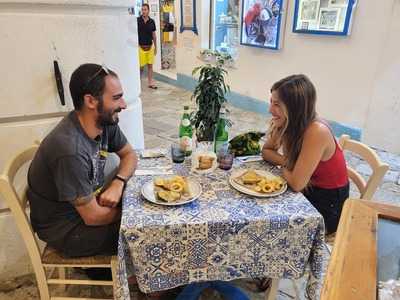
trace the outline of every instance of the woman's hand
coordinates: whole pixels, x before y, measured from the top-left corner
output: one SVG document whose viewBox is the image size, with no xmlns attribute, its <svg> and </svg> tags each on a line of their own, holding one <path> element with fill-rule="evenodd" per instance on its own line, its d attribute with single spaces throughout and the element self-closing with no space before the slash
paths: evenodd
<svg viewBox="0 0 400 300">
<path fill-rule="evenodd" d="M 285 163 L 285 157 L 281 154 L 278 152 L 280 147 L 280 144 L 277 130 L 273 130 L 272 132 L 266 141 L 262 149 L 262 156 L 264 160 L 273 164 L 278 165 L 284 165 Z"/>
</svg>

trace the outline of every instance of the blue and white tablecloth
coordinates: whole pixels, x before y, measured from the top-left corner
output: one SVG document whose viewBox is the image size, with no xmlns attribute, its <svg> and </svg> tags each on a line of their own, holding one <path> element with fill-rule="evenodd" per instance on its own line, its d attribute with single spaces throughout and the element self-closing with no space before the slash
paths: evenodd
<svg viewBox="0 0 400 300">
<path fill-rule="evenodd" d="M 218 169 L 213 173 L 208 175 L 189 174 L 189 168 L 185 165 L 175 164 L 174 173 L 187 176 L 195 176 L 201 184 L 203 192 L 199 199 L 186 205 L 175 207 L 166 207 L 153 204 L 142 198 L 140 190 L 144 182 L 152 180 L 152 176 L 133 177 L 129 182 L 124 194 L 118 254 L 119 261 L 117 299 L 129 299 L 128 277 L 135 273 L 140 290 L 145 293 L 168 289 L 194 282 L 220 280 L 228 281 L 240 278 L 265 277 L 278 278 L 298 278 L 303 276 L 307 265 L 310 269 L 306 292 L 308 299 L 319 299 L 323 277 L 326 267 L 327 255 L 324 243 L 324 227 L 323 218 L 301 193 L 295 193 L 289 190 L 280 196 L 271 198 L 254 198 L 236 191 L 227 183 L 231 172 Z M 161 159 L 141 160 L 139 164 L 141 168 L 170 163 L 165 157 Z M 236 162 L 233 168 L 245 168 L 270 169 L 270 165 L 264 162 L 257 162 L 240 165 Z"/>
</svg>

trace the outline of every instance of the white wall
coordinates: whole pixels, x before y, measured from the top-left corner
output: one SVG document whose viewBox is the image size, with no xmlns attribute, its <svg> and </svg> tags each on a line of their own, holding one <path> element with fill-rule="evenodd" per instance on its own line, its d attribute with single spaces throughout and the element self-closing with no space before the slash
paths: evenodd
<svg viewBox="0 0 400 300">
<path fill-rule="evenodd" d="M 243 46 L 239 46 L 239 55 L 235 69 L 229 70 L 229 79 L 232 91 L 262 100 L 267 100 L 269 89 L 274 82 L 285 76 L 295 73 L 306 73 L 316 85 L 318 93 L 318 112 L 325 118 L 349 125 L 361 128 L 363 141 L 375 146 L 400 154 L 400 130 L 396 130 L 400 108 L 400 85 L 398 84 L 400 76 L 400 0 L 372 1 L 359 1 L 354 13 L 352 32 L 349 37 L 342 37 L 299 34 L 292 32 L 294 5 L 294 0 L 290 0 L 288 4 L 287 15 L 282 49 L 277 51 Z M 177 72 L 190 75 L 193 67 L 202 63 L 195 58 L 200 48 L 201 35 L 208 34 L 203 32 L 199 37 L 186 30 L 178 39 L 179 48 L 177 56 Z M 201 22 L 208 22 L 209 15 L 204 15 L 204 10 L 199 9 L 197 14 L 200 21 L 199 28 L 201 28 Z M 194 49 L 189 49 L 183 45 L 188 37 L 193 39 Z"/>
<path fill-rule="evenodd" d="M 125 97 L 129 108 L 121 114 L 121 127 L 134 147 L 143 149 L 143 131 L 139 71 L 137 49 L 137 33 L 136 18 L 128 14 L 128 7 L 134 6 L 134 1 L 127 0 L 0 0 L 0 35 L 2 39 L 0 46 L 0 73 L 2 80 L 0 84 L 0 102 L 2 109 L 0 113 L 0 174 L 7 160 L 36 140 L 40 140 L 59 122 L 61 113 L 73 109 L 68 87 L 71 73 L 80 63 L 91 62 L 104 63 L 119 74 L 124 90 Z M 30 261 L 25 247 L 11 215 L 7 210 L 4 201 L 0 196 L 0 281 L 31 272 Z M 63 80 L 67 107 L 61 107 L 53 74 L 53 59 L 59 60 Z M 19 187 L 26 178 L 25 174 L 16 180 Z M 27 118 L 32 113 L 36 115 L 34 120 Z"/>
</svg>

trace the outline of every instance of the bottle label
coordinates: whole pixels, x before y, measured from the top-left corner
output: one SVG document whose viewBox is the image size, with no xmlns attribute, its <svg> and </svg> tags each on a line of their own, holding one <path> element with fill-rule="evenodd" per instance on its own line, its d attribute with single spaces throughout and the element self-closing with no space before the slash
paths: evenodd
<svg viewBox="0 0 400 300">
<path fill-rule="evenodd" d="M 190 120 L 188 119 L 183 119 L 181 123 L 182 125 L 182 126 L 186 127 L 190 125 Z"/>
<path fill-rule="evenodd" d="M 189 152 L 187 151 L 192 151 L 192 138 L 188 136 L 182 136 L 180 139 L 180 146 L 182 151 Z"/>
</svg>

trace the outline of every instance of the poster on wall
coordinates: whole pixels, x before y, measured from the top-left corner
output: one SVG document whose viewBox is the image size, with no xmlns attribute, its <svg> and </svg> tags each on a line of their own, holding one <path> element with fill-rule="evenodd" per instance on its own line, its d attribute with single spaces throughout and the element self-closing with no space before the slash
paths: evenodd
<svg viewBox="0 0 400 300">
<path fill-rule="evenodd" d="M 273 49 L 279 49 L 281 46 L 280 39 L 282 32 L 284 21 L 284 6 L 287 0 L 268 0 L 264 1 L 260 0 L 242 0 L 242 7 L 241 34 L 240 43 L 243 45 L 247 45 L 257 47 Z"/>
<path fill-rule="evenodd" d="M 196 22 L 196 0 L 182 0 L 180 1 L 181 13 L 181 18 L 180 33 L 181 33 L 185 30 L 190 30 L 194 32 L 195 34 L 199 34 L 198 33 Z"/>
<path fill-rule="evenodd" d="M 302 33 L 338 35 L 349 35 L 352 21 L 353 11 L 356 5 L 356 0 L 295 0 L 295 12 L 293 26 L 293 32 Z"/>
<path fill-rule="evenodd" d="M 318 25 L 320 30 L 329 30 L 333 31 L 337 30 L 340 11 L 338 8 L 324 8 L 320 10 L 319 24 Z"/>
<path fill-rule="evenodd" d="M 311 1 L 305 1 L 301 2 L 300 14 L 300 18 L 302 22 L 313 22 L 318 20 L 319 8 L 320 4 L 320 0 L 313 0 Z"/>
</svg>

